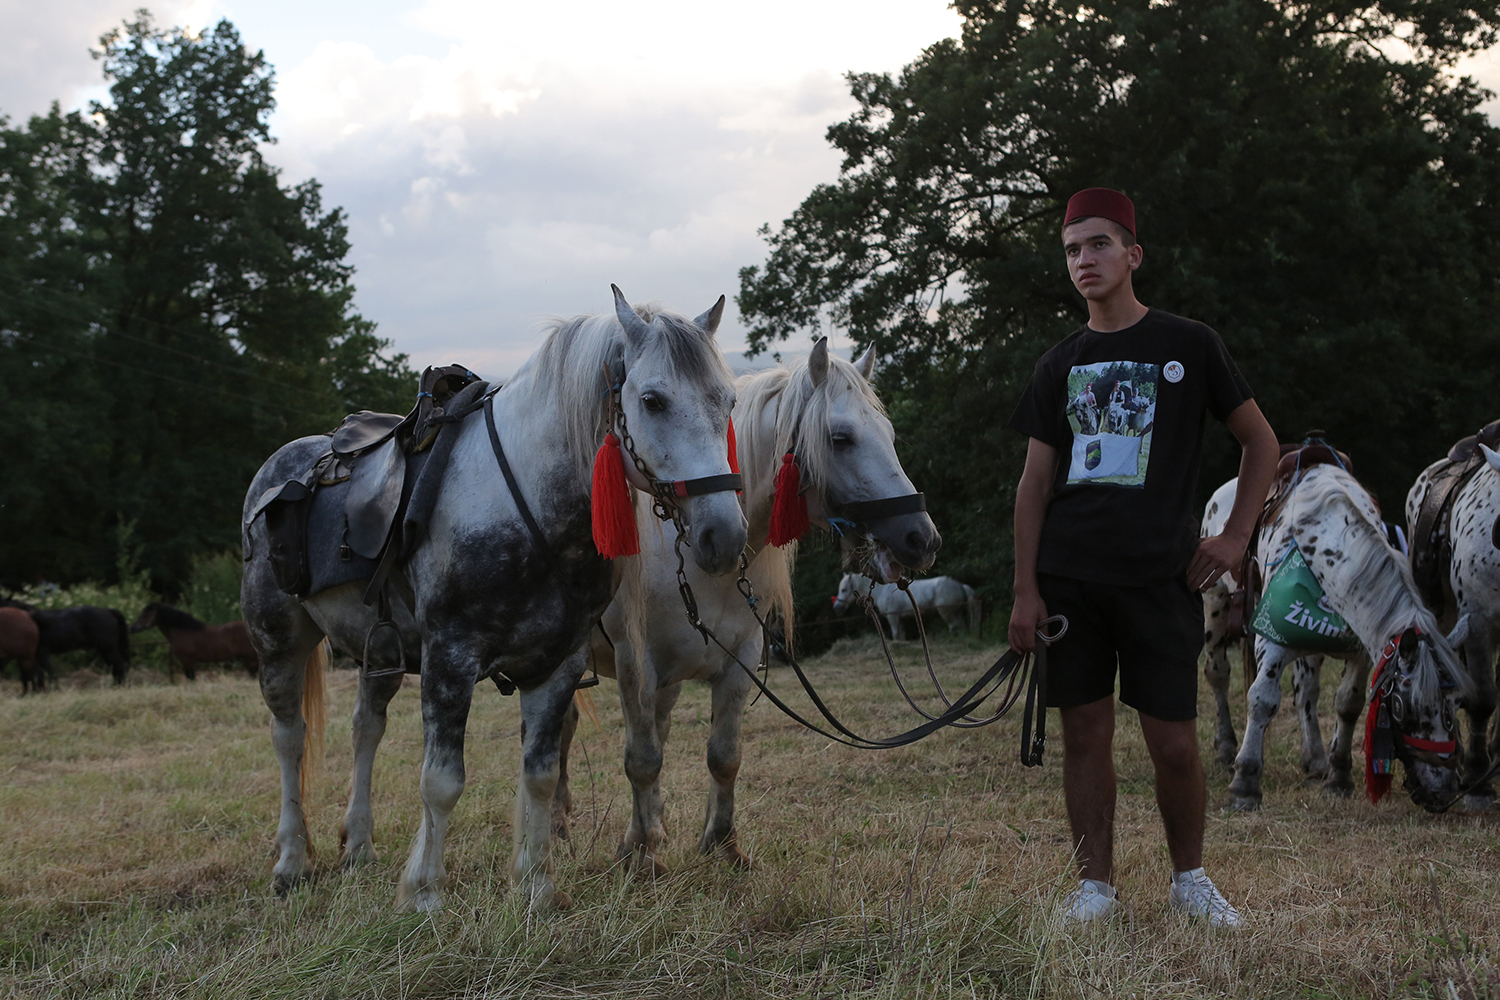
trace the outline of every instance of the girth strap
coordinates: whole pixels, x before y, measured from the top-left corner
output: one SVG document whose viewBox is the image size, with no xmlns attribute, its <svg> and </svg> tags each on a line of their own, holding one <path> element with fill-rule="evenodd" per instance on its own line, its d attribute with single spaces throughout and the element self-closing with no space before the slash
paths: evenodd
<svg viewBox="0 0 1500 1000">
<path fill-rule="evenodd" d="M 925 494 L 919 492 L 902 496 L 866 501 L 859 501 L 834 505 L 834 511 L 837 515 L 857 524 L 877 520 L 926 511 Z"/>
</svg>

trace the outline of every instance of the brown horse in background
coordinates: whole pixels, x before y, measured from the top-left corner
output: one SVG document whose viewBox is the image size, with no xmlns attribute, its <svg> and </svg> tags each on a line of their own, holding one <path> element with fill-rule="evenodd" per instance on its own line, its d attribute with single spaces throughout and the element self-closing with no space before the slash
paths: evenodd
<svg viewBox="0 0 1500 1000">
<path fill-rule="evenodd" d="M 252 677 L 258 675 L 259 661 L 242 620 L 218 625 L 207 625 L 186 612 L 168 605 L 152 602 L 146 606 L 129 630 L 132 634 L 154 627 L 159 628 L 168 641 L 170 649 L 169 663 L 173 660 L 181 664 L 187 679 L 195 680 L 197 664 L 238 661 Z"/>
<path fill-rule="evenodd" d="M 35 658 L 39 641 L 39 631 L 35 622 L 27 612 L 16 608 L 0 608 L 0 667 L 11 658 L 18 660 L 23 697 L 29 690 L 39 692 L 45 688 L 45 678 Z"/>
</svg>

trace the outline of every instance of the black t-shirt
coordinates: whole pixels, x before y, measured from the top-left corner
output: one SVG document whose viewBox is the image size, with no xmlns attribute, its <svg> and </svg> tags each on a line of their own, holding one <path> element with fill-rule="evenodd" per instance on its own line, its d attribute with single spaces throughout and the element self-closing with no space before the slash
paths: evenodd
<svg viewBox="0 0 1500 1000">
<path fill-rule="evenodd" d="M 1041 534 L 1038 571 L 1109 585 L 1146 585 L 1184 573 L 1196 547 L 1198 532 L 1192 504 L 1199 468 L 1205 410 L 1221 421 L 1252 395 L 1217 333 L 1206 325 L 1151 308 L 1141 321 L 1123 330 L 1101 333 L 1084 326 L 1043 355 L 1011 419 L 1011 427 L 1058 450 L 1057 476 Z"/>
</svg>

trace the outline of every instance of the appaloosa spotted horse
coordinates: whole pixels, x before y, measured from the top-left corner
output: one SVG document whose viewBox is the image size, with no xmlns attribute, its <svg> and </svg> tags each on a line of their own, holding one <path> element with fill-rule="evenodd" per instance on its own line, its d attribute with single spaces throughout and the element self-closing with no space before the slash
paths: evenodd
<svg viewBox="0 0 1500 1000">
<path fill-rule="evenodd" d="M 1443 622 L 1467 622 L 1467 629 L 1455 629 L 1455 638 L 1476 688 L 1465 706 L 1471 722 L 1464 757 L 1465 779 L 1476 780 L 1486 773 L 1500 751 L 1500 733 L 1488 734 L 1497 702 L 1496 651 L 1500 646 L 1500 453 L 1480 444 L 1484 462 L 1453 496 L 1442 525 L 1452 556 L 1440 581 L 1443 601 L 1437 611 Z M 1429 466 L 1417 479 L 1405 500 L 1408 525 L 1415 526 L 1433 475 L 1447 463 L 1446 459 Z M 1494 799 L 1493 781 L 1486 781 L 1475 789 L 1469 806 L 1478 807 Z M 1419 545 L 1428 541 L 1417 539 L 1413 530 L 1412 546 L 1414 559 Z"/>
</svg>

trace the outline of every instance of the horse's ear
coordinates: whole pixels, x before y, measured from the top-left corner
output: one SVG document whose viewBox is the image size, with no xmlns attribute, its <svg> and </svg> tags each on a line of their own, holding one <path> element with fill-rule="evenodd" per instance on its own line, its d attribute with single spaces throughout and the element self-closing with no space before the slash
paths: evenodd
<svg viewBox="0 0 1500 1000">
<path fill-rule="evenodd" d="M 614 297 L 617 318 L 624 329 L 627 337 L 633 345 L 639 348 L 643 342 L 649 330 L 648 326 L 627 302 L 620 289 L 616 285 L 610 284 Z"/>
<path fill-rule="evenodd" d="M 695 318 L 694 323 L 711 336 L 715 333 L 721 321 L 726 301 L 725 296 L 721 295 L 715 304 L 707 311 Z"/>
<path fill-rule="evenodd" d="M 1479 447 L 1490 467 L 1500 473 L 1500 453 L 1481 443 Z"/>
<path fill-rule="evenodd" d="M 827 337 L 820 337 L 809 354 L 807 364 L 813 387 L 817 388 L 824 382 L 827 376 L 829 364 Z"/>
<path fill-rule="evenodd" d="M 876 358 L 874 344 L 872 343 L 863 354 L 855 363 L 855 367 L 860 374 L 867 382 L 871 379 Z"/>
</svg>

